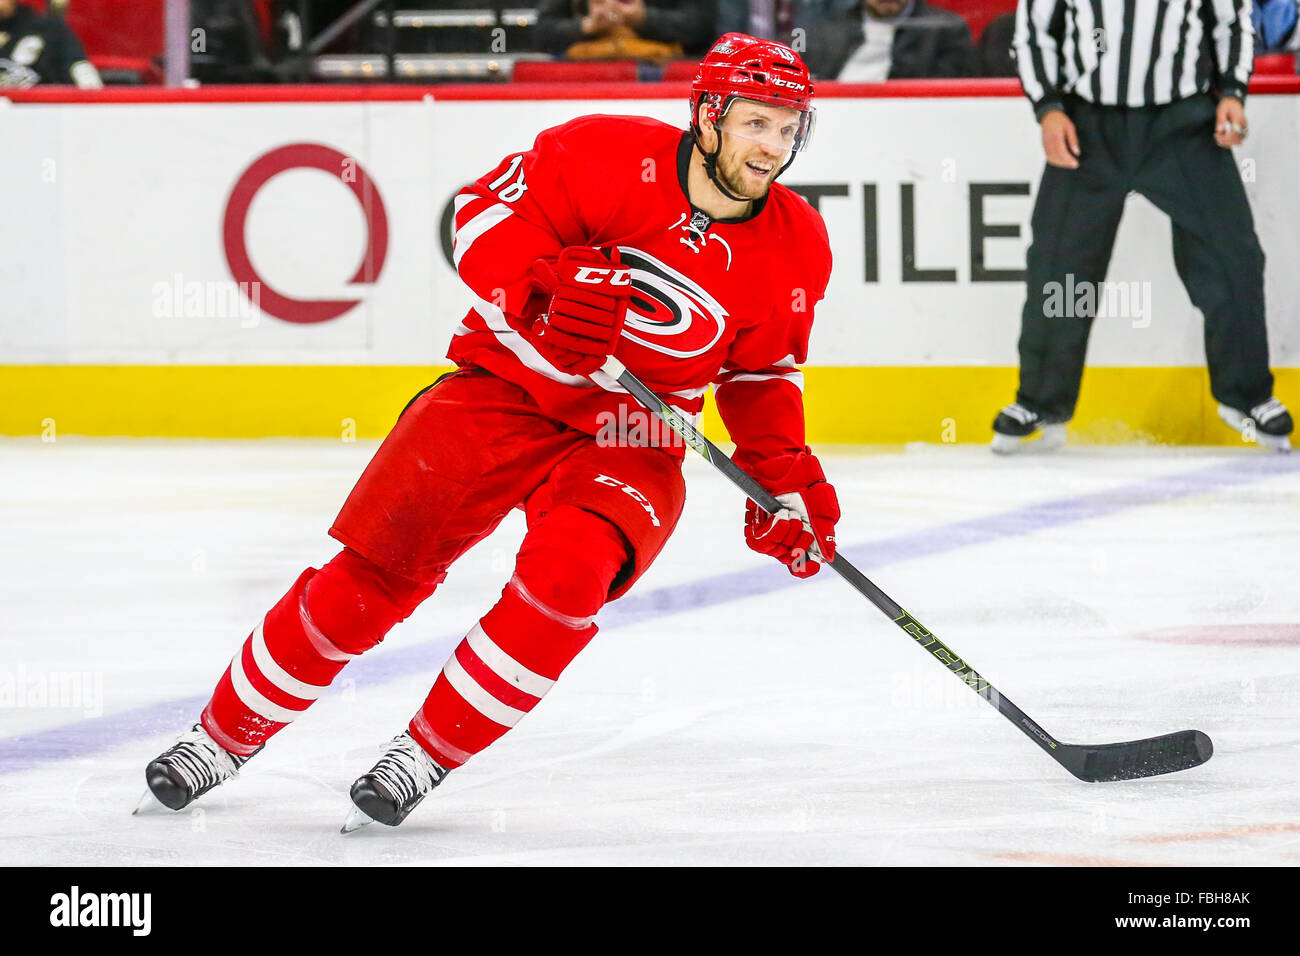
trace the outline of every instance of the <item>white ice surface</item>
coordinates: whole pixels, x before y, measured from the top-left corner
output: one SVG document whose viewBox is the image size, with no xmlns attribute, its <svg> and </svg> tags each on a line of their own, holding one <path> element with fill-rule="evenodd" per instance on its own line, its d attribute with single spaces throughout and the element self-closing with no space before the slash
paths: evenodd
<svg viewBox="0 0 1300 956">
<path fill-rule="evenodd" d="M 842 499 L 841 546 L 884 589 L 1060 740 L 1098 744 L 1195 727 L 1214 738 L 1217 755 L 1205 766 L 1162 778 L 1092 785 L 1076 781 L 831 572 L 799 584 L 742 545 L 740 495 L 702 462 L 688 461 L 689 504 L 675 538 L 629 597 L 601 612 L 602 632 L 530 717 L 445 782 L 401 827 L 340 835 L 349 786 L 420 703 L 447 654 L 508 579 L 523 523 L 515 517 L 458 565 L 437 595 L 348 671 L 305 717 L 272 741 L 239 778 L 182 813 L 132 818 L 146 763 L 189 724 L 251 626 L 309 564 L 318 566 L 338 549 L 325 530 L 375 447 L 374 442 L 59 440 L 0 439 L 0 864 L 743 864 L 953 865 L 1108 864 L 1295 865 L 1300 859 L 1300 581 L 1300 470 L 1254 450 L 1095 449 L 1004 461 L 975 446 L 839 451 L 822 456 Z M 1110 512 L 1035 530 L 1033 504 L 1060 499 L 1068 517 L 1080 496 L 1239 466 L 1247 476 L 1187 493 L 1122 492 Z M 956 523 L 1018 511 L 1030 525 L 1002 516 L 987 539 L 965 544 Z M 727 598 L 758 581 L 771 593 Z"/>
</svg>

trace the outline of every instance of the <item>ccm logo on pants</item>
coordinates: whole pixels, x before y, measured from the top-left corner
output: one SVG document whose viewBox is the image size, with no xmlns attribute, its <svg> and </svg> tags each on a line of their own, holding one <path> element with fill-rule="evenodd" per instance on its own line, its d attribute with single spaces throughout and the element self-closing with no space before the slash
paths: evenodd
<svg viewBox="0 0 1300 956">
<path fill-rule="evenodd" d="M 633 487 L 613 477 L 603 475 L 599 475 L 593 480 L 599 483 L 619 488 L 644 508 L 650 516 L 652 523 L 655 527 L 660 527 L 661 523 L 651 503 L 643 494 Z"/>
</svg>

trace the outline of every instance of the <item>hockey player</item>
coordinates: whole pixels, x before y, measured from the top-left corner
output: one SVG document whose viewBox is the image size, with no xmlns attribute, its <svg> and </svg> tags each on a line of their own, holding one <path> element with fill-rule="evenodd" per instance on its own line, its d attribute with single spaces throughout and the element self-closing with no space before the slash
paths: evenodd
<svg viewBox="0 0 1300 956">
<path fill-rule="evenodd" d="M 781 44 L 728 33 L 711 47 L 691 88 L 689 131 L 641 117 L 590 115 L 540 133 L 531 150 L 511 155 L 456 197 L 454 262 L 477 299 L 452 338 L 449 357 L 458 367 L 413 399 L 357 483 L 330 531 L 345 548 L 321 569 L 307 569 L 243 642 L 193 730 L 146 767 L 149 790 L 163 805 L 177 810 L 233 775 L 273 735 L 310 707 L 349 660 L 375 645 L 437 588 L 453 562 L 518 506 L 526 512 L 527 531 L 503 594 L 446 661 L 427 698 L 376 765 L 352 784 L 349 829 L 375 820 L 394 827 L 451 771 L 494 742 L 535 706 L 594 635 L 597 610 L 628 591 L 659 554 L 680 516 L 684 498 L 681 442 L 643 438 L 649 414 L 600 368 L 611 353 L 689 420 L 697 416 L 711 382 L 740 464 L 786 505 L 775 517 L 748 502 L 743 531 L 747 544 L 806 578 L 834 553 L 838 498 L 804 439 L 800 363 L 805 360 L 814 307 L 824 294 L 832 264 L 827 235 L 817 211 L 775 180 L 810 139 L 814 118 L 810 75 L 797 54 Z"/>
</svg>

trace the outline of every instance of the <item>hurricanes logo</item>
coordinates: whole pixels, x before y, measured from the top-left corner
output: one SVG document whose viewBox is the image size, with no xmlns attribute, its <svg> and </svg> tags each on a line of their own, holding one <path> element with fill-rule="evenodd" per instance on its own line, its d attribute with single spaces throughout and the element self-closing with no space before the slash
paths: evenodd
<svg viewBox="0 0 1300 956">
<path fill-rule="evenodd" d="M 690 279 L 646 253 L 633 248 L 620 246 L 621 263 L 631 268 L 633 290 L 622 335 L 647 348 L 675 357 L 686 358 L 698 356 L 710 350 L 723 336 L 727 311 L 706 291 Z"/>
</svg>

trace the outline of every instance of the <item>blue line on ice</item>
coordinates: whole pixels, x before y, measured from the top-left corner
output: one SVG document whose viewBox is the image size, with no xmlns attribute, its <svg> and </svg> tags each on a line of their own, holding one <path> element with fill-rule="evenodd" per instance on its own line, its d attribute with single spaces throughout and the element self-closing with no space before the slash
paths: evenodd
<svg viewBox="0 0 1300 956">
<path fill-rule="evenodd" d="M 1254 455 L 1200 469 L 1139 481 L 1088 494 L 1046 501 L 1021 508 L 885 539 L 845 551 L 862 571 L 1110 515 L 1118 512 L 1218 490 L 1296 470 L 1300 462 L 1289 457 Z M 91 720 L 83 720 L 16 737 L 0 739 L 0 776 L 56 762 L 78 759 L 136 740 L 173 733 L 193 723 L 207 699 L 206 695 L 151 704 Z M 628 596 L 601 611 L 601 630 L 615 629 L 666 615 L 766 594 L 802 583 L 774 565 L 763 570 L 745 569 Z M 445 635 L 351 663 L 346 674 L 359 685 L 381 684 L 428 669 L 431 680 L 436 672 L 430 667 L 445 658 L 464 635 Z"/>
</svg>

